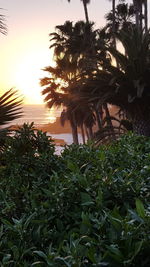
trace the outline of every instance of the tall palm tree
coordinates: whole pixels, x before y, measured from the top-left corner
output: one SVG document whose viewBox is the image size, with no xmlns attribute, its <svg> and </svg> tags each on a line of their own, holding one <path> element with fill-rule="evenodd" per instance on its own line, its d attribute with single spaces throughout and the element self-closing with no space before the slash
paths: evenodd
<svg viewBox="0 0 150 267">
<path fill-rule="evenodd" d="M 65 122 L 65 120 L 69 120 L 71 127 L 72 131 L 73 141 L 76 144 L 78 144 L 78 137 L 77 126 L 76 117 L 74 111 L 74 103 L 71 99 L 69 92 L 69 88 L 71 84 L 75 79 L 76 71 L 76 65 L 66 57 L 62 57 L 61 59 L 57 57 L 56 64 L 57 62 L 56 67 L 47 67 L 43 69 L 48 73 L 48 76 L 42 79 L 41 80 L 41 85 L 44 89 L 42 90 L 42 94 L 46 96 L 44 100 L 46 103 L 49 109 L 53 107 L 53 106 L 57 108 L 63 107 L 64 109 L 61 115 L 61 121 Z"/>
<path fill-rule="evenodd" d="M 96 32 L 92 30 L 92 24 L 88 24 L 82 21 L 78 22 L 73 25 L 72 22 L 67 21 L 64 25 L 60 25 L 56 27 L 56 32 L 50 34 L 52 43 L 51 47 L 55 48 L 54 49 L 54 56 L 56 64 L 55 68 L 48 67 L 43 70 L 48 71 L 51 77 L 47 77 L 41 80 L 41 85 L 46 88 L 41 92 L 45 95 L 47 95 L 45 99 L 49 108 L 57 104 L 58 106 L 62 104 L 64 108 L 63 117 L 64 118 L 69 120 L 72 128 L 73 137 L 75 142 L 77 143 L 77 127 L 81 127 L 83 133 L 83 126 L 87 126 L 90 137 L 92 136 L 92 127 L 95 122 L 92 118 L 93 118 L 93 112 L 87 103 L 83 106 L 80 102 L 76 100 L 76 94 L 78 91 L 76 84 L 78 80 L 82 77 L 88 75 L 85 72 L 85 64 L 89 72 L 93 71 L 96 66 L 90 62 L 94 60 L 89 56 L 93 48 L 95 41 Z M 60 78 L 61 83 L 55 82 Z"/>
<path fill-rule="evenodd" d="M 90 2 L 90 0 L 81 0 L 83 3 L 84 10 L 85 14 L 86 22 L 89 23 L 89 18 L 88 13 L 87 4 L 91 3 Z M 69 3 L 71 0 L 68 0 Z"/>
<path fill-rule="evenodd" d="M 135 11 L 136 22 L 136 26 L 141 29 L 144 28 L 145 28 L 145 31 L 147 31 L 148 27 L 148 9 L 147 0 L 133 0 L 133 3 Z M 144 27 L 143 27 L 142 23 L 143 25 L 143 17 L 144 19 Z M 144 14 L 143 11 L 143 5 L 144 7 Z"/>
<path fill-rule="evenodd" d="M 116 46 L 115 34 L 116 26 L 116 14 L 115 16 L 116 10 L 116 0 L 108 0 L 112 2 L 112 32 L 113 42 L 112 43 L 115 48 Z"/>
<path fill-rule="evenodd" d="M 115 33 L 123 29 L 124 31 L 127 28 L 132 27 L 133 23 L 133 18 L 135 13 L 134 12 L 134 8 L 132 4 L 124 3 L 125 2 L 121 3 L 120 2 L 117 6 L 116 4 L 115 15 L 115 23 L 114 36 L 115 38 Z M 106 26 L 104 28 L 109 34 L 111 38 L 112 35 L 112 30 L 114 21 L 113 20 L 113 14 L 114 13 L 110 12 L 105 16 L 106 18 Z"/>
<path fill-rule="evenodd" d="M 95 81 L 96 89 L 99 83 L 99 91 L 97 88 L 97 96 L 100 102 L 105 101 L 109 103 L 117 106 L 124 111 L 127 115 L 132 121 L 133 125 L 133 130 L 137 133 L 141 135 L 150 136 L 150 82 L 149 78 L 150 74 L 150 33 L 144 33 L 138 29 L 133 27 L 131 31 L 124 31 L 117 34 L 117 38 L 122 44 L 125 50 L 125 54 L 123 54 L 119 51 L 111 46 L 112 47 L 106 47 L 111 54 L 119 63 L 120 68 L 106 63 L 105 70 L 100 71 L 99 75 Z M 94 86 L 94 80 L 93 83 Z"/>
</svg>

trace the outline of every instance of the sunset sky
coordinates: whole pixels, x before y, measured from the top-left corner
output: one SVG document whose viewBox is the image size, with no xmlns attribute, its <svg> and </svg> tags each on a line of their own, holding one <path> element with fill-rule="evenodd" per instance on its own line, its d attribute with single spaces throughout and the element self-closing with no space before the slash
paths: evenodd
<svg viewBox="0 0 150 267">
<path fill-rule="evenodd" d="M 72 0 L 70 4 L 65 0 L 1 0 L 1 8 L 5 8 L 0 12 L 6 16 L 6 23 L 8 27 L 8 35 L 6 36 L 0 35 L 0 57 L 1 61 L 0 66 L 0 85 L 1 93 L 9 88 L 14 87 L 20 91 L 25 97 L 25 103 L 42 103 L 41 90 L 39 83 L 39 78 L 44 77 L 45 73 L 41 69 L 46 66 L 52 64 L 52 52 L 49 48 L 50 43 L 49 40 L 49 33 L 54 31 L 56 25 L 62 24 L 67 20 L 75 21 L 84 19 L 84 12 L 82 4 L 80 0 Z M 108 0 L 92 0 L 90 5 L 88 5 L 89 15 L 90 19 L 96 22 L 97 27 L 105 25 L 104 15 L 111 9 L 111 2 Z"/>
<path fill-rule="evenodd" d="M 1 93 L 9 88 L 14 87 L 20 91 L 25 97 L 25 103 L 42 103 L 41 90 L 39 83 L 39 78 L 44 76 L 46 74 L 41 69 L 46 66 L 50 65 L 52 62 L 52 52 L 49 48 L 50 43 L 49 40 L 49 33 L 54 31 L 55 26 L 63 23 L 67 20 L 75 21 L 84 19 L 84 13 L 81 1 L 79 0 L 72 0 L 70 4 L 65 0 L 1 0 L 1 7 L 5 10 L 1 10 L 2 14 L 6 15 L 6 23 L 8 27 L 8 35 L 6 36 L 0 35 L 0 57 L 1 61 L 0 66 L 0 89 Z M 107 0 L 92 0 L 90 5 L 88 6 L 90 19 L 97 22 L 97 26 L 104 25 L 104 14 L 111 8 L 111 3 Z"/>
</svg>

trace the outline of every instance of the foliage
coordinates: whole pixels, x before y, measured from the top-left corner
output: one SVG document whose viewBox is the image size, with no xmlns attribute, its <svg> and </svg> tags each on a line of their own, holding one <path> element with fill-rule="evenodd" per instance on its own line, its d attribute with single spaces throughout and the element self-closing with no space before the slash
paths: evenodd
<svg viewBox="0 0 150 267">
<path fill-rule="evenodd" d="M 150 187 L 149 170 L 150 142 L 148 138 L 140 137 L 129 134 L 124 136 L 118 141 L 109 145 L 97 148 L 90 144 L 82 146 L 73 145 L 66 147 L 61 156 L 57 156 L 51 139 L 49 140 L 45 133 L 40 132 L 34 133 L 32 125 L 24 125 L 13 137 L 9 137 L 7 146 L 1 154 L 0 181 L 0 215 L 1 219 L 0 234 L 1 238 L 0 245 L 0 266 L 7 266 L 84 266 L 149 266 L 150 234 Z"/>
<path fill-rule="evenodd" d="M 16 119 L 21 117 L 23 114 L 21 106 L 22 102 L 22 100 L 19 96 L 17 90 L 14 90 L 13 88 L 9 90 L 8 90 L 0 96 L 0 150 L 2 150 L 4 148 L 7 135 L 9 134 L 11 130 L 7 127 L 4 128 L 4 124 L 5 125 Z"/>
<path fill-rule="evenodd" d="M 117 38 L 124 48 L 124 53 L 113 47 L 109 45 L 106 46 L 106 49 L 116 61 L 118 63 L 116 66 L 109 63 L 105 62 L 102 69 L 94 76 L 90 79 L 88 79 L 85 85 L 81 86 L 82 97 L 84 97 L 90 101 L 97 100 L 99 105 L 106 102 L 110 104 L 115 105 L 121 109 L 131 121 L 133 125 L 133 131 L 141 135 L 149 136 L 150 133 L 149 128 L 149 85 L 150 87 L 149 80 L 150 67 L 149 63 L 150 53 L 149 55 L 150 36 L 149 32 L 145 33 L 132 26 L 132 29 L 120 32 L 116 34 Z"/>
<path fill-rule="evenodd" d="M 110 34 L 110 38 L 112 37 L 112 33 L 113 27 L 114 25 L 114 32 L 118 32 L 123 29 L 127 29 L 133 26 L 134 22 L 133 21 L 133 17 L 135 13 L 134 7 L 133 4 L 125 3 L 127 2 L 122 1 L 116 6 L 115 11 L 115 19 L 114 21 L 114 16 L 113 11 L 109 12 L 105 17 L 106 17 L 106 24 L 104 28 L 107 32 L 108 33 Z M 114 23 L 115 25 L 112 24 Z"/>
<path fill-rule="evenodd" d="M 3 94 L 0 97 L 0 125 L 4 125 L 13 120 L 22 116 L 22 112 L 21 107 L 22 101 L 17 94 L 17 91 L 12 88 L 13 89 L 8 90 Z"/>
</svg>

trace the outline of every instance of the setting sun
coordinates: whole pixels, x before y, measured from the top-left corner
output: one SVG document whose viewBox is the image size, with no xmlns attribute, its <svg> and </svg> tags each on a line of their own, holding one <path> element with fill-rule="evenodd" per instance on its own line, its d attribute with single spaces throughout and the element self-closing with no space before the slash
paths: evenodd
<svg viewBox="0 0 150 267">
<path fill-rule="evenodd" d="M 42 54 L 42 56 L 38 55 L 38 59 L 36 52 L 32 51 L 26 55 L 22 58 L 20 58 L 14 71 L 14 79 L 16 86 L 16 87 L 25 97 L 25 103 L 31 104 L 35 103 L 40 104 L 42 103 L 41 88 L 39 84 L 39 80 L 42 75 L 43 75 L 43 71 L 41 70 L 42 66 L 42 61 L 44 64 L 44 59 Z"/>
</svg>

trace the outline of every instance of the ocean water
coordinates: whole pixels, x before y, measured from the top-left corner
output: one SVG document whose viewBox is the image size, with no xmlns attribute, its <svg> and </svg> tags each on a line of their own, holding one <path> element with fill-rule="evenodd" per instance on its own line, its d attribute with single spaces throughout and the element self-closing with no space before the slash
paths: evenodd
<svg viewBox="0 0 150 267">
<path fill-rule="evenodd" d="M 56 121 L 56 118 L 60 117 L 61 111 L 62 110 L 57 110 L 53 109 L 51 110 L 47 109 L 44 105 L 24 105 L 23 108 L 23 116 L 20 118 L 12 121 L 8 126 L 11 125 L 21 125 L 24 123 L 29 123 L 34 122 L 34 123 L 36 126 L 41 125 L 52 123 Z M 55 139 L 60 139 L 64 140 L 67 145 L 68 145 L 72 144 L 73 140 L 72 138 L 72 134 L 68 133 L 57 134 L 53 134 L 49 132 L 47 132 L 47 135 L 50 136 Z M 62 152 L 62 148 L 59 146 L 57 146 L 57 151 L 59 154 L 61 150 Z M 82 141 L 81 134 L 78 134 L 80 144 Z"/>
<path fill-rule="evenodd" d="M 21 125 L 24 123 L 29 123 L 34 122 L 36 126 L 37 125 L 41 125 L 51 123 L 55 121 L 57 117 L 59 117 L 61 113 L 61 110 L 56 110 L 54 109 L 50 110 L 43 105 L 24 105 L 22 109 L 23 113 L 23 116 L 20 118 L 15 120 L 10 124 L 14 124 Z"/>
</svg>

